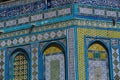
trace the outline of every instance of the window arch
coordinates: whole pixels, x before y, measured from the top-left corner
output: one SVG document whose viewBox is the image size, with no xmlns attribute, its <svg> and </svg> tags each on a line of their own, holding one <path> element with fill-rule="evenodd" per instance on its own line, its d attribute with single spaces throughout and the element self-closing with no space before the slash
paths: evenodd
<svg viewBox="0 0 120 80">
<path fill-rule="evenodd" d="M 89 80 L 109 80 L 109 68 L 108 63 L 109 65 L 108 57 L 108 53 L 106 49 L 103 45 L 104 44 L 100 43 L 96 42 L 97 43 L 93 43 L 88 49 L 88 64 L 89 76 Z"/>
<path fill-rule="evenodd" d="M 44 50 L 44 54 L 45 68 L 45 80 L 65 80 L 65 62 L 64 51 L 62 47 L 60 45 L 56 44 L 51 44 Z"/>
<path fill-rule="evenodd" d="M 27 55 L 26 57 L 26 52 L 23 51 L 18 49 L 18 50 L 15 51 L 12 55 L 10 59 L 9 65 L 10 71 L 9 70 L 10 76 L 10 80 L 29 80 L 28 73 L 29 75 L 29 63 Z"/>
</svg>

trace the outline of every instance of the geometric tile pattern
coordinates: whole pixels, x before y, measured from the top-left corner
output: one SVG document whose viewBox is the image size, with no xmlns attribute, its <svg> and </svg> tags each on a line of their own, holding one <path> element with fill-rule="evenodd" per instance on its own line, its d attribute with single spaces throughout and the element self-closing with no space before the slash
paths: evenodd
<svg viewBox="0 0 120 80">
<path fill-rule="evenodd" d="M 68 42 L 67 40 L 68 44 L 67 42 L 68 46 L 67 44 L 68 50 L 67 49 L 68 53 L 68 73 L 69 71 L 68 76 L 69 76 L 68 79 L 71 80 L 75 80 L 75 63 L 74 58 L 75 60 L 74 56 L 75 58 L 74 54 L 75 56 L 74 52 L 75 54 L 74 46 L 75 42 L 74 44 L 74 29 L 72 28 L 68 30 Z"/>
<path fill-rule="evenodd" d="M 21 54 L 20 54 L 16 56 L 14 60 L 14 72 L 13 77 L 14 75 L 14 80 L 27 80 L 28 78 L 28 62 L 25 56 Z"/>
<path fill-rule="evenodd" d="M 23 44 L 31 42 L 40 41 L 46 40 L 54 38 L 59 38 L 66 35 L 65 31 L 66 33 L 66 30 L 59 30 L 57 31 L 53 31 L 40 34 L 36 34 L 29 36 L 25 36 L 17 38 L 10 39 L 1 41 L 0 43 L 0 47 L 10 46 L 19 44 Z"/>
<path fill-rule="evenodd" d="M 112 58 L 113 70 L 113 74 L 114 80 L 120 80 L 120 66 L 119 55 L 120 57 L 119 53 L 119 49 L 117 48 L 112 48 Z"/>
<path fill-rule="evenodd" d="M 4 80 L 5 76 L 4 77 L 5 70 L 4 66 L 5 68 L 5 55 L 3 50 L 0 50 L 0 80 Z"/>
<path fill-rule="evenodd" d="M 45 55 L 45 80 L 65 80 L 65 63 L 64 60 L 65 62 L 64 58 L 64 54 L 62 53 L 57 53 L 53 55 Z M 51 63 L 55 62 L 54 63 L 54 64 Z"/>
<path fill-rule="evenodd" d="M 37 47 L 38 46 L 32 48 L 32 55 L 31 53 L 32 57 L 32 76 L 31 80 L 38 80 L 38 48 Z"/>
<path fill-rule="evenodd" d="M 85 28 L 79 28 L 81 27 L 77 28 L 77 39 L 78 43 L 77 41 L 78 45 L 77 44 L 78 50 L 77 48 L 78 52 L 78 71 L 79 75 L 78 73 L 79 79 L 80 80 L 85 80 L 89 77 L 85 75 L 89 73 L 84 72 L 86 71 L 85 64 L 85 52 L 86 48 L 85 47 L 85 42 L 84 44 L 85 40 L 85 37 L 88 36 L 90 37 L 91 35 L 96 41 L 96 36 L 99 37 L 100 40 L 102 36 L 102 39 L 107 38 L 119 38 L 120 36 L 120 32 L 111 30 L 103 30 L 92 28 L 87 28 L 89 29 Z M 100 24 L 97 23 L 101 21 L 96 22 L 98 21 L 95 21 L 91 22 L 92 21 L 89 22 L 88 20 L 84 21 L 85 20 L 79 20 L 78 24 L 80 25 L 78 26 L 88 25 L 92 26 L 90 25 L 93 24 L 95 26 L 99 26 L 100 28 L 103 24 L 104 28 L 108 26 L 109 28 L 110 24 L 106 23 L 105 25 L 104 22 Z M 110 49 L 109 47 L 108 50 Z M 88 23 L 92 23 L 90 24 Z"/>
<path fill-rule="evenodd" d="M 44 13 L 37 13 L 36 15 L 28 16 L 28 17 L 25 16 L 21 18 L 18 18 L 16 19 L 16 18 L 11 20 L 0 22 L 0 28 L 2 28 L 2 27 L 16 26 L 20 24 L 28 23 L 28 22 L 39 21 L 40 20 L 48 19 L 48 18 L 55 18 L 55 17 L 59 17 L 59 16 L 65 16 L 65 15 L 71 14 L 71 8 L 63 8 L 63 9 L 58 10 L 56 9 L 56 10 L 50 10 Z M 6 23 L 6 25 L 4 23 Z M 0 15 L 1 15 L 1 14 Z M 1 16 L 0 16 L 1 17 Z"/>
<path fill-rule="evenodd" d="M 89 60 L 89 69 L 88 67 L 89 73 L 89 80 L 110 80 L 107 78 L 109 78 L 107 74 L 108 70 L 107 72 L 106 61 L 99 61 Z"/>
</svg>

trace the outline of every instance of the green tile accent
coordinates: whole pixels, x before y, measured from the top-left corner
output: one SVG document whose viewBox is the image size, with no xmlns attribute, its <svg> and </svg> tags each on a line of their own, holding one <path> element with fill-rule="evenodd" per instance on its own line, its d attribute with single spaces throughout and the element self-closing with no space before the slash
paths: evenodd
<svg viewBox="0 0 120 80">
<path fill-rule="evenodd" d="M 50 62 L 50 67 L 51 75 L 51 79 L 49 80 L 60 80 L 60 76 L 59 78 L 60 72 L 60 61 L 58 60 L 54 60 Z"/>
</svg>

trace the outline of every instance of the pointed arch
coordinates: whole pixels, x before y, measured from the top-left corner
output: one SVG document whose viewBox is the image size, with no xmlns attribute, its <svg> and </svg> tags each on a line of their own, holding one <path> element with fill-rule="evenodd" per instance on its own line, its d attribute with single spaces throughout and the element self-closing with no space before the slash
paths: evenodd
<svg viewBox="0 0 120 80">
<path fill-rule="evenodd" d="M 25 50 L 21 48 L 17 48 L 17 49 L 13 51 L 10 57 L 9 66 L 9 71 L 10 69 L 9 73 L 9 76 L 10 80 L 29 80 L 29 58 L 26 51 Z"/>
<path fill-rule="evenodd" d="M 99 41 L 96 41 L 92 43 L 88 48 L 88 68 L 89 76 L 89 80 L 109 80 L 110 72 L 108 64 L 109 66 L 109 59 L 108 54 L 109 56 L 108 51 L 106 47 L 103 43 Z"/>
<path fill-rule="evenodd" d="M 53 43 L 48 43 L 46 47 L 45 46 L 43 53 L 45 66 L 44 64 L 45 75 L 44 73 L 45 77 L 45 80 L 65 80 L 65 66 L 66 68 L 65 63 L 65 51 L 63 47 L 58 43 L 56 42 L 51 42 Z"/>
</svg>

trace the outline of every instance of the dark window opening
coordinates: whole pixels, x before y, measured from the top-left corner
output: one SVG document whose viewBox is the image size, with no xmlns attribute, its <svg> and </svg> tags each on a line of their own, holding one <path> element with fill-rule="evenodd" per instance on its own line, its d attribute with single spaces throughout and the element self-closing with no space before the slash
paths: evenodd
<svg viewBox="0 0 120 80">
<path fill-rule="evenodd" d="M 0 2 L 4 2 L 9 1 L 11 0 L 0 0 Z"/>
</svg>

